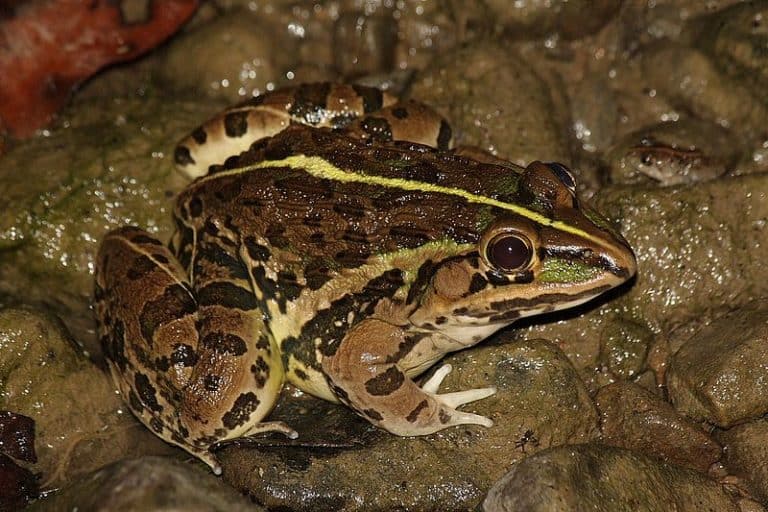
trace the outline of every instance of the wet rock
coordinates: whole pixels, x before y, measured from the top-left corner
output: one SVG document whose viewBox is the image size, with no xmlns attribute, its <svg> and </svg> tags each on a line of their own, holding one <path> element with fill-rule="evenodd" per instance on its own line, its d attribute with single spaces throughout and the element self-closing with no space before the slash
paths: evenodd
<svg viewBox="0 0 768 512">
<path fill-rule="evenodd" d="M 740 80 L 732 78 L 720 72 L 714 62 L 697 48 L 667 44 L 648 49 L 643 57 L 643 69 L 649 84 L 661 94 L 669 98 L 679 109 L 689 111 L 699 117 L 724 126 L 737 128 L 740 133 L 750 139 L 757 139 L 763 134 L 768 112 L 768 105 Z"/>
<path fill-rule="evenodd" d="M 659 458 L 674 464 L 706 472 L 710 466 L 719 460 L 721 453 L 720 446 L 693 422 L 677 413 L 671 405 L 650 392 L 634 384 L 626 382 L 618 382 L 599 389 L 595 399 L 601 420 L 601 442 L 610 445 L 629 449 L 650 456 Z"/>
<path fill-rule="evenodd" d="M 267 90 L 267 84 L 285 85 L 285 72 L 295 63 L 295 56 L 299 48 L 299 39 L 281 31 L 282 26 L 276 25 L 274 16 L 256 15 L 246 10 L 235 10 L 184 34 L 169 46 L 157 68 L 159 79 L 179 89 L 192 89 L 205 97 L 225 99 L 229 103 L 235 103 Z M 192 58 L 195 65 L 191 65 Z"/>
<path fill-rule="evenodd" d="M 55 487 L 73 478 L 124 456 L 146 453 L 171 453 L 175 451 L 154 436 L 128 413 L 107 375 L 78 353 L 60 325 L 49 317 L 28 309 L 0 309 L 0 379 L 3 383 L 0 408 L 14 411 L 28 416 L 35 422 L 36 434 L 35 446 L 38 460 L 32 467 L 34 471 L 41 474 L 41 489 Z"/>
<path fill-rule="evenodd" d="M 390 13 L 365 16 L 361 13 L 353 12 L 348 12 L 341 15 L 334 24 L 333 47 L 334 64 L 339 73 L 348 79 L 367 74 L 388 72 L 394 68 L 395 60 L 395 46 L 397 39 L 398 25 Z"/>
<path fill-rule="evenodd" d="M 643 325 L 628 321 L 607 323 L 601 334 L 601 358 L 606 368 L 613 376 L 624 379 L 628 379 L 633 377 L 645 368 L 649 350 L 654 338 L 652 331 Z"/>
<path fill-rule="evenodd" d="M 594 32 L 604 25 L 618 10 L 622 2 L 603 0 L 590 2 L 585 0 L 569 1 L 565 0 L 517 2 L 510 2 L 506 0 L 483 0 L 489 10 L 489 15 L 508 34 L 517 38 L 528 38 L 545 36 L 556 34 L 566 39 L 575 39 Z"/>
<path fill-rule="evenodd" d="M 254 504 L 249 503 L 205 469 L 178 461 L 157 457 L 146 457 L 116 463 L 84 476 L 52 495 L 34 504 L 29 511 L 87 510 L 96 512 L 120 510 L 153 511 L 184 510 L 189 511 L 228 511 L 239 512 L 264 510 Z"/>
<path fill-rule="evenodd" d="M 562 113 L 556 110 L 547 86 L 525 62 L 507 48 L 488 43 L 477 43 L 446 54 L 435 60 L 427 70 L 418 76 L 409 95 L 429 104 L 451 121 L 456 131 L 456 143 L 460 145 L 475 145 L 523 166 L 545 155 L 548 160 L 569 162 L 567 146 L 562 128 Z M 489 84 L 493 84 L 494 94 L 487 94 Z"/>
<path fill-rule="evenodd" d="M 576 446 L 560 446 L 536 454 L 515 465 L 508 474 L 493 486 L 483 504 L 484 512 L 592 510 L 598 512 L 610 512 L 618 510 L 673 510 L 681 512 L 693 512 L 710 511 L 714 512 L 739 511 L 739 507 L 718 483 L 693 470 L 671 465 L 641 454 L 618 448 L 592 444 Z"/>
<path fill-rule="evenodd" d="M 725 447 L 725 453 L 724 463 L 730 473 L 739 477 L 745 482 L 753 495 L 764 503 L 768 503 L 768 466 L 766 462 L 768 458 L 768 420 L 762 419 L 740 425 L 719 433 L 718 437 Z"/>
<path fill-rule="evenodd" d="M 610 218 L 621 220 L 620 228 L 637 255 L 639 272 L 633 287 L 610 305 L 657 333 L 667 327 L 683 325 L 692 321 L 704 321 L 726 308 L 734 309 L 768 295 L 768 268 L 756 253 L 756 248 L 768 246 L 768 226 L 764 223 L 768 215 L 768 175 L 755 174 L 744 176 L 718 178 L 692 186 L 682 185 L 660 189 L 608 187 L 597 196 L 596 207 Z"/>
<path fill-rule="evenodd" d="M 673 356 L 667 376 L 669 396 L 678 411 L 697 420 L 703 419 L 722 427 L 727 427 L 765 414 L 768 410 L 768 383 L 765 378 L 768 365 L 768 309 L 759 301 L 715 320 L 709 325 L 691 337 Z"/>
<path fill-rule="evenodd" d="M 31 139 L 17 145 L 0 159 L 0 188 L 3 192 L 3 214 L 0 218 L 0 292 L 28 303 L 43 303 L 64 319 L 71 332 L 90 354 L 98 355 L 100 351 L 93 334 L 93 317 L 89 307 L 93 286 L 92 272 L 94 256 L 103 234 L 110 229 L 127 224 L 141 225 L 164 240 L 170 238 L 172 197 L 186 183 L 173 169 L 172 158 L 175 143 L 215 109 L 216 105 L 177 100 L 172 104 L 159 98 L 132 97 L 119 99 L 94 98 L 77 104 L 64 116 L 69 127 L 52 132 L 48 136 Z"/>
<path fill-rule="evenodd" d="M 300 432 L 299 446 L 225 447 L 219 452 L 226 480 L 268 507 L 295 510 L 356 510 L 368 508 L 422 510 L 470 509 L 478 504 L 489 485 L 504 473 L 509 464 L 541 449 L 559 444 L 586 442 L 596 436 L 597 414 L 587 392 L 573 368 L 561 352 L 547 341 L 536 340 L 523 343 L 485 346 L 462 352 L 448 358 L 454 369 L 440 390 L 446 392 L 495 385 L 500 389 L 495 396 L 462 408 L 492 418 L 495 425 L 488 429 L 475 426 L 456 427 L 426 437 L 402 438 L 378 431 L 345 409 L 348 423 L 360 422 L 357 432 L 351 445 L 345 446 L 331 439 L 324 444 L 322 432 Z M 305 405 L 308 414 L 323 415 L 323 406 L 317 410 L 310 404 Z M 274 414 L 269 419 L 281 419 L 294 425 L 290 418 Z M 310 418 L 301 423 L 312 424 Z"/>
<path fill-rule="evenodd" d="M 609 178 L 613 183 L 632 184 L 658 184 L 664 186 L 710 180 L 722 175 L 732 169 L 739 155 L 739 147 L 732 134 L 717 125 L 700 121 L 694 122 L 690 121 L 670 122 L 647 127 L 627 135 L 617 142 L 607 153 L 604 158 L 607 163 Z"/>
<path fill-rule="evenodd" d="M 764 51 L 768 44 L 768 4 L 764 0 L 754 2 L 743 2 L 712 14 L 700 18 L 691 23 L 690 31 L 696 34 L 695 39 L 698 47 L 702 48 L 713 57 L 718 67 L 737 80 L 744 83 L 767 105 L 764 92 L 768 84 L 768 54 Z"/>
</svg>

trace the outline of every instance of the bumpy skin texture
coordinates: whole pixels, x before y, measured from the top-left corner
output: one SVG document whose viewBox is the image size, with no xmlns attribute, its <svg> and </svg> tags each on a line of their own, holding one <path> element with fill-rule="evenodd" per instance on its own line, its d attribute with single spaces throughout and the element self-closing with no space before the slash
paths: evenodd
<svg viewBox="0 0 768 512">
<path fill-rule="evenodd" d="M 220 472 L 210 448 L 221 441 L 269 430 L 297 435 L 283 423 L 262 422 L 274 404 L 285 376 L 299 388 L 328 400 L 343 402 L 371 422 L 397 435 L 423 435 L 458 424 L 492 425 L 491 419 L 455 409 L 496 392 L 489 388 L 439 395 L 437 389 L 450 368 L 444 367 L 420 387 L 412 380 L 449 352 L 471 346 L 517 318 L 579 304 L 628 279 L 635 271 L 634 256 L 624 240 L 599 216 L 577 201 L 573 179 L 562 165 L 534 162 L 526 170 L 475 151 L 472 158 L 449 151 L 450 126 L 428 107 L 414 102 L 399 103 L 375 89 L 318 83 L 281 91 L 230 109 L 193 132 L 176 150 L 177 163 L 189 176 L 201 176 L 179 195 L 175 212 L 177 228 L 169 250 L 140 229 L 127 226 L 106 236 L 96 263 L 96 307 L 100 334 L 113 376 L 134 413 L 161 437 L 190 451 Z"/>
</svg>

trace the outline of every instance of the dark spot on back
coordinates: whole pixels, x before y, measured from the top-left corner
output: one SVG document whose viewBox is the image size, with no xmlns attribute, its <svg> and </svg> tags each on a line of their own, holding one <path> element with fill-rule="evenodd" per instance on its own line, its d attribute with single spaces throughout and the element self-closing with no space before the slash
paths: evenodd
<svg viewBox="0 0 768 512">
<path fill-rule="evenodd" d="M 394 238 L 399 248 L 417 248 L 430 240 L 430 234 L 425 230 L 406 225 L 400 225 L 398 226 L 392 226 L 389 230 L 389 235 Z"/>
<path fill-rule="evenodd" d="M 144 234 L 137 234 L 130 237 L 131 241 L 137 244 L 145 244 L 159 246 L 163 246 L 162 242 L 148 235 Z"/>
<path fill-rule="evenodd" d="M 271 223 L 267 228 L 264 235 L 267 239 L 271 245 L 279 249 L 283 249 L 289 246 L 288 239 L 284 235 L 285 231 L 285 227 L 277 224 Z"/>
<path fill-rule="evenodd" d="M 305 268 L 303 273 L 308 287 L 313 291 L 320 288 L 331 279 L 330 270 L 325 262 L 319 259 L 316 259 L 309 262 Z"/>
</svg>

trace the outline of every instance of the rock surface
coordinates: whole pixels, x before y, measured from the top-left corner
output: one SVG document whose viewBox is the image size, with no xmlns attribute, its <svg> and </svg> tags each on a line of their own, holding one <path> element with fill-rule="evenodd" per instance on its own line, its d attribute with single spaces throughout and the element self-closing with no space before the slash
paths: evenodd
<svg viewBox="0 0 768 512">
<path fill-rule="evenodd" d="M 672 358 L 667 378 L 667 383 L 670 397 L 677 410 L 697 420 L 703 419 L 722 427 L 726 427 L 762 416 L 768 412 L 768 383 L 766 371 L 768 367 L 768 311 L 760 301 L 717 319 L 690 338 Z"/>
<path fill-rule="evenodd" d="M 264 509 L 247 501 L 205 469 L 180 462 L 158 457 L 146 457 L 138 459 L 127 459 L 82 476 L 66 488 L 32 505 L 30 511 L 86 510 L 95 512 L 128 511 L 159 512 L 163 511 L 258 512 Z"/>
<path fill-rule="evenodd" d="M 561 446 L 541 452 L 519 463 L 491 489 L 483 504 L 484 512 L 540 511 L 545 512 L 587 510 L 602 512 L 645 510 L 651 511 L 672 510 L 683 512 L 739 512 L 739 507 L 718 483 L 694 471 L 659 462 L 642 454 L 606 446 L 590 444 L 578 446 Z"/>
<path fill-rule="evenodd" d="M 677 465 L 687 467 L 706 473 L 712 465 L 720 459 L 721 451 L 720 445 L 693 422 L 677 413 L 671 405 L 648 391 L 634 384 L 622 382 L 618 382 L 599 389 L 595 399 L 600 414 L 601 442 L 659 458 Z"/>
</svg>

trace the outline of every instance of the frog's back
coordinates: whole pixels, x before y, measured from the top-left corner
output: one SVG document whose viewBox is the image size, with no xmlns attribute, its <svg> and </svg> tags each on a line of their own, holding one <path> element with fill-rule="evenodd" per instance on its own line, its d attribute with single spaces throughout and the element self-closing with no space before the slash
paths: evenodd
<svg viewBox="0 0 768 512">
<path fill-rule="evenodd" d="M 505 200 L 505 192 L 514 193 L 520 176 L 516 169 L 478 162 L 416 144 L 368 144 L 332 131 L 296 125 L 275 136 L 258 142 L 247 152 L 233 158 L 187 188 L 178 199 L 177 214 L 184 223 L 212 222 L 230 229 L 244 243 L 257 241 L 267 249 L 287 249 L 294 262 L 298 255 L 308 267 L 356 268 L 375 254 L 388 254 L 403 249 L 413 249 L 432 241 L 450 239 L 457 243 L 474 243 L 478 240 L 483 216 L 492 217 L 488 212 L 493 206 L 466 200 L 466 194 Z"/>
</svg>

